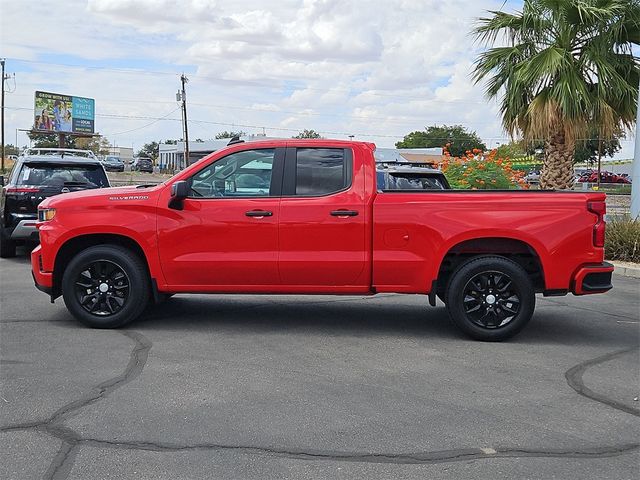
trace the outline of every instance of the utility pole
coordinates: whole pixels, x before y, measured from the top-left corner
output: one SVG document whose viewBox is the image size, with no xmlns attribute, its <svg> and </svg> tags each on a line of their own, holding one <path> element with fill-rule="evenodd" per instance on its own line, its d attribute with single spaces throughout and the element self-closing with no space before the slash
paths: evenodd
<svg viewBox="0 0 640 480">
<path fill-rule="evenodd" d="M 1 57 L 0 61 L 1 67 L 2 88 L 1 97 L 1 111 L 0 116 L 1 118 L 0 122 L 1 136 L 1 171 L 4 172 L 5 166 L 5 139 L 4 134 L 5 130 L 4 126 L 5 108 L 5 80 L 9 77 L 5 75 L 5 59 Z"/>
<path fill-rule="evenodd" d="M 601 177 L 601 158 L 602 142 L 602 138 L 600 133 L 599 132 L 598 139 L 598 147 L 597 168 L 597 187 L 598 191 L 600 189 Z"/>
<path fill-rule="evenodd" d="M 184 144 L 184 150 L 185 168 L 189 166 L 189 151 L 188 128 L 187 118 L 186 99 L 186 94 L 185 85 L 188 81 L 188 79 L 184 73 L 181 76 L 181 82 L 182 88 L 180 94 L 182 105 L 183 132 Z"/>
<path fill-rule="evenodd" d="M 640 218 L 640 93 L 638 96 L 637 117 L 636 121 L 635 144 L 634 158 L 632 168 L 632 180 L 631 205 L 631 218 L 636 219 Z"/>
</svg>

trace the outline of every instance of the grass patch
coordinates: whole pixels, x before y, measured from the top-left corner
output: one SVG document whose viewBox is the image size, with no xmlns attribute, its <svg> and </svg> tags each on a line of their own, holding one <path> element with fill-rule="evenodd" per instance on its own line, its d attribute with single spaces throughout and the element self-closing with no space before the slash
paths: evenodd
<svg viewBox="0 0 640 480">
<path fill-rule="evenodd" d="M 632 220 L 630 215 L 607 222 L 605 241 L 605 256 L 607 259 L 640 263 L 640 219 Z"/>
<path fill-rule="evenodd" d="M 597 191 L 614 194 L 629 195 L 631 194 L 632 185 L 624 184 L 622 185 L 612 186 L 604 184 L 601 184 L 600 189 Z"/>
</svg>

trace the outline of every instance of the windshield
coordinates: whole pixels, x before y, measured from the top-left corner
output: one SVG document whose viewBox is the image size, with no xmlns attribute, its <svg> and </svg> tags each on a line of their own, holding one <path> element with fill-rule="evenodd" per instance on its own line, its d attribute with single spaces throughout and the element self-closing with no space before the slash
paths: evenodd
<svg viewBox="0 0 640 480">
<path fill-rule="evenodd" d="M 25 163 L 22 167 L 17 179 L 17 184 L 24 185 L 44 185 L 63 186 L 70 183 L 82 184 L 92 187 L 108 187 L 109 185 L 103 170 L 99 165 L 73 165 L 41 163 Z"/>
</svg>

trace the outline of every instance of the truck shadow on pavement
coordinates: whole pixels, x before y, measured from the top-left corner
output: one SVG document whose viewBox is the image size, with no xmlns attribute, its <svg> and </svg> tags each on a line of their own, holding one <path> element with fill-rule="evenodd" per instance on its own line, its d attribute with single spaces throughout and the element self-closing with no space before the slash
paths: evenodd
<svg viewBox="0 0 640 480">
<path fill-rule="evenodd" d="M 221 330 L 237 333 L 262 334 L 302 333 L 370 337 L 383 336 L 429 338 L 484 344 L 468 338 L 457 330 L 449 320 L 445 305 L 439 303 L 436 308 L 428 306 L 427 297 L 389 294 L 370 297 L 339 297 L 237 296 L 221 295 L 177 296 L 164 303 L 150 306 L 140 318 L 131 324 L 131 328 L 146 331 L 187 331 L 210 332 Z M 556 345 L 618 347 L 639 344 L 631 324 L 616 324 L 606 335 L 602 334 L 602 325 L 597 323 L 598 315 L 591 319 L 582 316 L 577 320 L 570 310 L 564 313 L 560 307 L 555 311 L 538 312 L 521 333 L 503 344 Z"/>
</svg>

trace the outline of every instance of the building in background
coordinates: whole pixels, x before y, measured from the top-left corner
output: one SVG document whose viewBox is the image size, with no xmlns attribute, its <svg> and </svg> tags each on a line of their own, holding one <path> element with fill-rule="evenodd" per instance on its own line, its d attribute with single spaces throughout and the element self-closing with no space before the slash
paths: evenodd
<svg viewBox="0 0 640 480">
<path fill-rule="evenodd" d="M 375 155 L 376 162 L 397 162 L 404 163 L 429 164 L 436 166 L 443 161 L 443 148 L 404 148 L 400 149 L 392 148 L 376 148 Z"/>
<path fill-rule="evenodd" d="M 184 141 L 179 141 L 175 144 L 159 144 L 158 168 L 162 171 L 178 171 L 183 169 L 187 166 L 184 160 Z M 189 165 L 210 154 L 227 146 L 230 140 L 229 138 L 215 140 L 210 140 L 199 142 L 189 141 Z M 241 137 L 241 140 L 248 142 L 273 139 L 281 137 L 268 137 L 261 135 L 249 135 Z"/>
<path fill-rule="evenodd" d="M 421 164 L 431 164 L 436 166 L 443 160 L 443 148 L 415 148 L 411 149 L 377 148 L 375 154 L 376 162 L 405 162 Z M 158 165 L 161 171 L 179 171 L 186 167 L 184 160 L 184 141 L 176 144 L 159 144 L 159 150 Z M 227 146 L 230 139 L 220 139 L 201 142 L 189 142 L 189 150 L 190 164 L 210 154 Z M 250 135 L 241 137 L 245 142 L 282 138 L 280 137 L 268 137 L 260 135 Z"/>
<path fill-rule="evenodd" d="M 110 146 L 109 149 L 109 155 L 118 157 L 126 164 L 130 164 L 133 159 L 133 147 L 124 147 Z"/>
</svg>

